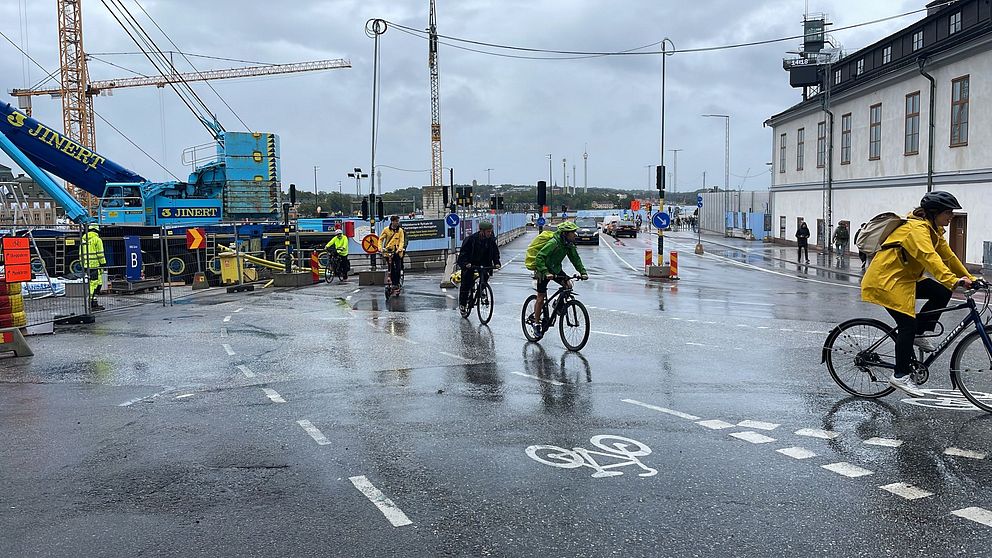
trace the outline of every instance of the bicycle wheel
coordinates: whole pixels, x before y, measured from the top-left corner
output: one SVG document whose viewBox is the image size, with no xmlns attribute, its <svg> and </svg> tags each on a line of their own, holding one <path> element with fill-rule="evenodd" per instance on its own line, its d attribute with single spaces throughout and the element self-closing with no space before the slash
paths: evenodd
<svg viewBox="0 0 992 558">
<path fill-rule="evenodd" d="M 593 445 L 607 452 L 621 454 L 630 457 L 646 456 L 652 453 L 651 448 L 639 441 L 624 437 L 613 435 L 595 435 L 590 440 Z"/>
<path fill-rule="evenodd" d="M 581 467 L 585 462 L 584 458 L 574 451 L 564 448 L 548 445 L 536 445 L 527 447 L 525 451 L 528 456 L 540 463 L 554 467 L 569 469 Z"/>
<path fill-rule="evenodd" d="M 475 302 L 475 287 L 474 285 L 470 292 L 468 298 L 468 303 L 465 305 L 460 307 L 459 311 L 461 316 L 466 319 L 470 317 L 473 306 Z"/>
<path fill-rule="evenodd" d="M 492 290 L 489 284 L 486 284 L 480 293 L 476 302 L 476 310 L 481 323 L 486 325 L 491 320 L 494 308 L 494 299 Z"/>
<path fill-rule="evenodd" d="M 828 336 L 823 347 L 822 358 L 831 376 L 838 385 L 847 392 L 860 397 L 871 398 L 878 398 L 892 393 L 895 389 L 887 382 L 892 370 L 878 364 L 895 365 L 895 329 L 878 320 L 859 318 L 840 323 Z"/>
<path fill-rule="evenodd" d="M 525 301 L 521 313 L 521 326 L 525 336 L 530 342 L 536 342 L 540 340 L 542 336 L 536 335 L 534 327 L 527 321 L 529 317 L 534 315 L 534 310 L 536 302 L 536 295 L 530 295 Z M 547 305 L 542 310 L 542 316 L 546 319 L 548 315 Z"/>
<path fill-rule="evenodd" d="M 588 312 L 582 303 L 577 300 L 570 300 L 560 309 L 559 322 L 560 337 L 566 348 L 572 351 L 579 351 L 584 347 L 588 340 L 590 329 L 590 322 Z"/>
<path fill-rule="evenodd" d="M 955 348 L 951 358 L 951 377 L 954 384 L 973 405 L 986 412 L 992 412 L 992 357 L 984 344 L 978 331 L 973 331 L 965 336 Z M 992 334 L 992 328 L 986 328 L 986 332 Z"/>
<path fill-rule="evenodd" d="M 324 276 L 325 282 L 329 284 L 333 281 L 335 274 L 331 261 L 329 261 L 323 270 L 325 271 Z"/>
</svg>

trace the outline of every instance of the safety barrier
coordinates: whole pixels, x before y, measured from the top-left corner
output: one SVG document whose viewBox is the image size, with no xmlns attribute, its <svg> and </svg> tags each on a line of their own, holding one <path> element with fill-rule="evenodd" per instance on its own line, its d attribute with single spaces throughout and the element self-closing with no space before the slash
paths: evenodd
<svg viewBox="0 0 992 558">
<path fill-rule="evenodd" d="M 34 327 L 53 324 L 57 321 L 88 314 L 88 281 L 83 271 L 80 256 L 81 228 L 73 226 L 63 226 L 55 230 L 32 226 L 20 226 L 15 230 L 6 232 L 5 236 L 15 236 L 29 239 L 30 251 L 31 280 L 23 283 L 9 284 L 3 283 L 0 289 L 6 288 L 10 292 L 18 292 L 13 300 L 8 293 L 0 294 L 0 305 L 20 309 L 13 312 L 9 322 L 0 318 L 0 327 L 10 327 L 10 323 L 14 323 L 14 327 Z M 0 243 L 0 259 L 3 250 Z"/>
</svg>

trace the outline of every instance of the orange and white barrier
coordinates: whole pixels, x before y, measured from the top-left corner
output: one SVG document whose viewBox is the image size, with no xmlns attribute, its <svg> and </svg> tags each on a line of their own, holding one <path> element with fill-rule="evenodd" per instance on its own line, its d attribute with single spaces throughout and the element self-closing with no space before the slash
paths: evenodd
<svg viewBox="0 0 992 558">
<path fill-rule="evenodd" d="M 669 277 L 672 279 L 678 279 L 678 252 L 673 250 L 670 254 L 670 273 Z"/>
</svg>

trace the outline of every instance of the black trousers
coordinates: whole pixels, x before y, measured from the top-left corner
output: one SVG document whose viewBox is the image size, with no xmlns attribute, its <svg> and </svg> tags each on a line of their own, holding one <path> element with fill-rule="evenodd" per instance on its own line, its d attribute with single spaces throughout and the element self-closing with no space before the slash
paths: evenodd
<svg viewBox="0 0 992 558">
<path fill-rule="evenodd" d="M 902 377 L 912 372 L 911 364 L 914 358 L 913 343 L 915 336 L 934 331 L 939 320 L 940 315 L 915 317 L 890 309 L 886 309 L 896 322 L 898 329 L 896 343 L 896 366 L 895 377 Z M 940 309 L 946 307 L 953 292 L 932 278 L 928 278 L 916 283 L 916 299 L 923 299 L 928 300 L 921 309 L 921 313 Z"/>
<path fill-rule="evenodd" d="M 805 252 L 805 260 L 809 261 L 808 246 L 808 242 L 800 242 L 798 245 L 798 260 L 802 261 Z"/>
<path fill-rule="evenodd" d="M 472 268 L 462 270 L 462 280 L 460 284 L 459 295 L 459 305 L 463 306 L 468 304 L 470 292 L 475 283 L 476 273 L 483 273 L 473 266 Z M 483 279 L 483 285 L 486 281 L 487 277 Z"/>
</svg>

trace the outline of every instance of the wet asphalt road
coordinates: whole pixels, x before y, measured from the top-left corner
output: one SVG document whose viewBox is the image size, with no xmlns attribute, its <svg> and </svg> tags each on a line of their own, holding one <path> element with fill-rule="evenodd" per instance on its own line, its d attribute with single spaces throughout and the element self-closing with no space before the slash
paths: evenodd
<svg viewBox="0 0 992 558">
<path fill-rule="evenodd" d="M 679 283 L 650 283 L 637 271 L 652 237 L 580 248 L 593 280 L 577 285 L 578 296 L 590 309 L 593 334 L 582 353 L 568 353 L 551 331 L 539 345 L 525 342 L 519 324 L 520 305 L 532 287 L 522 263 L 527 237 L 503 248 L 505 268 L 493 278 L 497 313 L 488 327 L 455 312 L 456 290 L 441 292 L 437 275 L 409 275 L 403 296 L 386 304 L 380 288 L 320 285 L 291 292 L 204 293 L 167 309 L 156 305 L 104 316 L 96 323 L 29 340 L 37 356 L 0 362 L 0 556 L 988 556 L 992 501 L 988 452 L 991 420 L 946 391 L 912 405 L 895 394 L 876 402 L 845 397 L 819 362 L 822 341 L 833 324 L 853 316 L 884 314 L 859 302 L 856 277 L 772 259 L 762 244 L 720 239 L 701 257 L 691 253 L 695 240 L 676 232 L 665 244 L 681 251 Z M 927 387 L 948 389 L 945 361 Z"/>
</svg>

